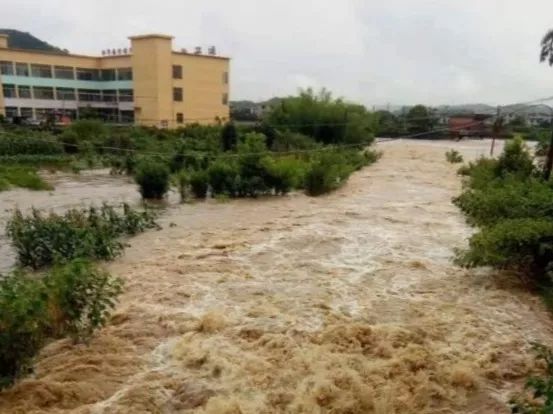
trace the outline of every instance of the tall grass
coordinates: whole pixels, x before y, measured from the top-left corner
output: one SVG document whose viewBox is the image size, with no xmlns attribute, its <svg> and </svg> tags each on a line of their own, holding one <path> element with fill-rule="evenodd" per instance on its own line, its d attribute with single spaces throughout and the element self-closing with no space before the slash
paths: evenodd
<svg viewBox="0 0 553 414">
<path fill-rule="evenodd" d="M 15 187 L 25 188 L 32 190 L 53 190 L 52 186 L 39 176 L 35 168 L 29 166 L 15 165 L 0 165 L 0 191 L 5 191 Z"/>
</svg>

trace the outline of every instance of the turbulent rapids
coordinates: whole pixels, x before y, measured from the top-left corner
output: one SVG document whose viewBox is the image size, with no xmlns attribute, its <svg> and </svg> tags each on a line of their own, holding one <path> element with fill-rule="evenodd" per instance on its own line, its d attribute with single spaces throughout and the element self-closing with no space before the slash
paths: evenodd
<svg viewBox="0 0 553 414">
<path fill-rule="evenodd" d="M 460 192 L 460 180 L 443 155 L 448 148 L 456 148 L 469 160 L 489 151 L 489 141 L 470 141 L 461 143 L 393 141 L 379 144 L 384 158 L 354 175 L 346 186 L 331 195 L 317 198 L 294 194 L 281 198 L 202 203 L 170 207 L 163 217 L 163 230 L 148 232 L 133 239 L 124 256 L 106 267 L 126 280 L 126 290 L 110 323 L 87 345 L 75 345 L 66 340 L 48 344 L 37 360 L 35 373 L 0 394 L 0 413 L 207 413 L 218 414 L 297 413 L 507 413 L 510 393 L 520 388 L 534 364 L 529 342 L 553 343 L 553 325 L 539 299 L 517 284 L 516 279 L 484 269 L 466 271 L 451 264 L 454 247 L 463 247 L 471 231 L 450 200 Z M 61 186 L 60 195 L 45 196 L 43 206 L 65 205 L 78 196 L 78 191 L 96 194 L 84 185 L 71 190 Z M 134 200 L 138 199 L 130 183 L 120 182 L 120 192 L 106 187 L 100 191 Z M 0 203 L 4 209 L 33 196 L 26 192 L 7 193 Z"/>
</svg>

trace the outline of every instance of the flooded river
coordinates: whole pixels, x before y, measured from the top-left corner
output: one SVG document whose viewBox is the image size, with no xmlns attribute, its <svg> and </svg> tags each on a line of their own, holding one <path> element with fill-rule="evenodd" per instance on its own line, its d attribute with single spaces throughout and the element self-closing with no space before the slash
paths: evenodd
<svg viewBox="0 0 553 414">
<path fill-rule="evenodd" d="M 514 279 L 485 269 L 467 271 L 450 264 L 454 248 L 464 246 L 471 231 L 450 199 L 461 191 L 456 168 L 445 161 L 444 151 L 454 147 L 470 159 L 489 152 L 489 141 L 467 141 L 462 143 L 393 141 L 379 144 L 384 158 L 353 176 L 345 187 L 326 197 L 309 198 L 299 194 L 278 198 L 171 206 L 162 218 L 163 230 L 145 233 L 133 239 L 124 256 L 106 266 L 126 281 L 125 292 L 109 326 L 97 334 L 88 346 L 58 340 L 45 348 L 37 361 L 35 374 L 0 395 L 0 413 L 172 413 L 253 414 L 262 413 L 509 413 L 506 403 L 512 391 L 519 388 L 534 364 L 529 342 L 553 343 L 553 323 L 538 298 L 527 293 Z M 81 184 L 73 197 L 84 193 L 92 200 L 137 200 L 136 190 L 129 182 L 116 185 Z M 41 194 L 45 202 L 68 190 L 69 182 L 51 195 Z M 18 194 L 10 192 L 1 207 L 11 207 Z"/>
</svg>

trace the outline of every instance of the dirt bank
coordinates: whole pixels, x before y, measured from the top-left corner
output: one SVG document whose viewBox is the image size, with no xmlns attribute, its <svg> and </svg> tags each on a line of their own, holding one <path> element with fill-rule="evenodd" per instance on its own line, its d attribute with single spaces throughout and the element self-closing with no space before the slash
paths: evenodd
<svg viewBox="0 0 553 414">
<path fill-rule="evenodd" d="M 0 412 L 11 413 L 245 413 L 508 413 L 505 403 L 511 391 L 517 388 L 532 366 L 529 341 L 553 342 L 553 326 L 541 303 L 510 279 L 482 270 L 468 272 L 451 265 L 452 248 L 461 247 L 470 230 L 450 200 L 461 188 L 453 166 L 445 162 L 444 151 L 453 146 L 471 158 L 486 152 L 488 142 L 436 143 L 394 141 L 380 145 L 385 155 L 379 163 L 356 174 L 344 188 L 329 196 L 313 199 L 298 194 L 280 199 L 232 201 L 224 204 L 208 203 L 171 208 L 164 219 L 164 230 L 135 237 L 125 256 L 107 267 L 126 280 L 126 291 L 111 324 L 94 338 L 88 348 L 61 341 L 44 348 L 33 376 L 0 395 Z"/>
</svg>

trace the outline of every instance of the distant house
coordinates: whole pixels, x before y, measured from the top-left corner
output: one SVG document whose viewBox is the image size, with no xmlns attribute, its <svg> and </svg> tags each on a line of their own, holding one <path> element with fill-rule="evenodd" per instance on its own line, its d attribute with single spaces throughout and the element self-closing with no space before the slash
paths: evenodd
<svg viewBox="0 0 553 414">
<path fill-rule="evenodd" d="M 492 135 L 492 116 L 485 114 L 474 114 L 470 115 L 465 114 L 461 115 L 453 115 L 448 118 L 448 128 L 450 136 L 455 137 L 486 137 Z"/>
</svg>

